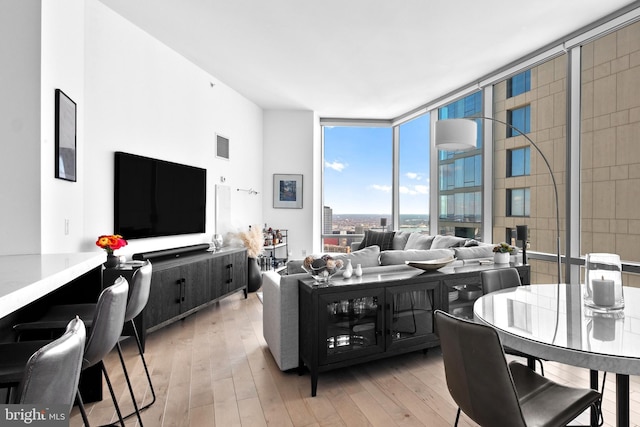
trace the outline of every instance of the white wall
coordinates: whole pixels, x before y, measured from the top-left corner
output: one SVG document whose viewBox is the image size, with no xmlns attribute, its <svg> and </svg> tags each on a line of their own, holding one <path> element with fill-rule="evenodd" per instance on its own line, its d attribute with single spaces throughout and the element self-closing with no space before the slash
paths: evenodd
<svg viewBox="0 0 640 427">
<path fill-rule="evenodd" d="M 273 228 L 289 229 L 289 250 L 293 258 L 301 258 L 305 250 L 309 254 L 320 251 L 319 238 L 319 219 L 314 227 L 314 214 L 321 212 L 319 203 L 320 195 L 318 183 L 318 176 L 314 176 L 314 165 L 317 170 L 317 164 L 314 160 L 314 147 L 318 144 L 317 127 L 318 120 L 313 111 L 268 110 L 264 112 L 264 172 L 263 179 L 264 197 L 263 201 L 264 221 Z M 303 174 L 303 209 L 273 209 L 273 175 L 277 174 Z"/>
<path fill-rule="evenodd" d="M 85 151 L 83 162 L 86 183 L 84 198 L 85 221 L 83 250 L 92 250 L 97 235 L 113 232 L 113 152 L 122 151 L 200 167 L 208 169 L 207 220 L 207 234 L 135 240 L 117 253 L 125 254 L 210 241 L 215 229 L 215 186 L 223 175 L 231 189 L 231 215 L 238 228 L 262 222 L 262 189 L 260 185 L 262 174 L 262 112 L 260 108 L 174 52 L 97 1 L 89 1 L 86 6 L 85 89 Z M 230 160 L 215 158 L 215 133 L 230 137 Z M 257 188 L 261 195 L 248 197 L 235 188 Z"/>
<path fill-rule="evenodd" d="M 76 0 L 60 0 L 55 2 L 42 1 L 42 28 L 41 124 L 40 170 L 41 174 L 41 200 L 42 204 L 40 221 L 42 230 L 41 243 L 41 253 L 70 252 L 77 251 L 84 238 L 84 210 L 83 195 L 88 173 L 82 161 L 85 150 L 84 126 L 85 122 L 84 39 L 84 2 Z M 60 89 L 77 104 L 76 139 L 77 159 L 76 182 L 55 179 L 55 89 Z"/>
<path fill-rule="evenodd" d="M 40 219 L 40 95 L 41 7 L 38 1 L 26 1 L 0 0 L 0 157 L 2 164 L 0 172 L 0 238 L 3 243 L 0 247 L 0 255 L 13 254 L 39 253 L 41 232 Z"/>
<path fill-rule="evenodd" d="M 133 25 L 96 0 L 63 0 L 51 2 L 0 0 L 0 94 L 3 100 L 0 104 L 0 154 L 5 161 L 0 176 L 6 184 L 0 191 L 0 234 L 8 244 L 0 246 L 0 254 L 99 251 L 94 242 L 99 234 L 113 233 L 113 191 L 114 151 L 122 151 L 202 167 L 208 169 L 207 224 L 205 234 L 134 240 L 118 253 L 123 255 L 208 241 L 215 230 L 215 186 L 223 176 L 231 190 L 231 216 L 237 228 L 262 223 L 263 189 L 263 113 L 260 108 Z M 77 183 L 54 179 L 54 92 L 59 87 L 76 102 L 78 115 L 77 144 Z M 230 137 L 230 161 L 215 158 L 215 133 Z M 235 189 L 254 187 L 261 194 L 249 197 Z M 65 231 L 65 220 L 69 220 L 68 235 Z"/>
</svg>

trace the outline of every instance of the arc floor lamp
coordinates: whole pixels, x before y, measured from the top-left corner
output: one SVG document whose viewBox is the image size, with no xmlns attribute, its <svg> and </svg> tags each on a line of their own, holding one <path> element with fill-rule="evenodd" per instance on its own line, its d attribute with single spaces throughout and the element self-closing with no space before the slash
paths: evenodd
<svg viewBox="0 0 640 427">
<path fill-rule="evenodd" d="M 557 252 L 557 264 L 558 284 L 562 283 L 561 266 L 560 220 L 558 191 L 556 181 L 549 162 L 538 146 L 527 134 L 516 127 L 506 122 L 489 117 L 475 117 L 474 118 L 452 119 L 437 120 L 435 126 L 435 147 L 440 150 L 451 151 L 468 151 L 477 147 L 477 119 L 485 120 L 495 122 L 502 124 L 521 135 L 532 145 L 544 161 L 552 180 L 555 198 L 555 204 Z"/>
</svg>

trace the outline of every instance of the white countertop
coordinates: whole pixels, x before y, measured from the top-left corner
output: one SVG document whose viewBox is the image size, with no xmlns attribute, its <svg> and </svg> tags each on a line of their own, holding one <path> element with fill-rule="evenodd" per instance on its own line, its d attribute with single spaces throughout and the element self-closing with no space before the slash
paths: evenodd
<svg viewBox="0 0 640 427">
<path fill-rule="evenodd" d="M 0 318 L 5 316 L 27 305 L 45 295 L 57 289 L 102 264 L 106 261 L 106 252 L 97 252 L 62 254 L 5 255 L 0 257 Z"/>
</svg>

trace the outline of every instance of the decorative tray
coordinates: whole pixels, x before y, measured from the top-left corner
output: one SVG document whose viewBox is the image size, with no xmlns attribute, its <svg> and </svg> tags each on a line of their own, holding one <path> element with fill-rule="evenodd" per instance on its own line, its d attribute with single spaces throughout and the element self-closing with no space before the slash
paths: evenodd
<svg viewBox="0 0 640 427">
<path fill-rule="evenodd" d="M 430 271 L 437 270 L 447 265 L 456 260 L 456 258 L 452 256 L 448 257 L 434 260 L 426 261 L 405 261 L 405 264 L 415 268 L 421 269 L 426 271 Z"/>
</svg>

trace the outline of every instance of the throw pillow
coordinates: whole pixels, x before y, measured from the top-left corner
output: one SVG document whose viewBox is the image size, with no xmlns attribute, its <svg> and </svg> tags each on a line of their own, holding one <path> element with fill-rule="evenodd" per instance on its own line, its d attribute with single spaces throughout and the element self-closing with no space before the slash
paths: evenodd
<svg viewBox="0 0 640 427">
<path fill-rule="evenodd" d="M 396 231 L 394 235 L 392 246 L 393 251 L 394 250 L 401 250 L 405 249 L 405 247 L 409 238 L 412 233 L 413 232 L 401 231 Z"/>
<path fill-rule="evenodd" d="M 352 263 L 352 267 L 355 269 L 356 265 L 360 263 L 362 268 L 377 266 L 379 266 L 380 247 L 376 245 L 370 246 L 360 250 L 345 254 L 331 254 L 334 259 L 341 259 L 346 262 L 347 259 L 350 259 Z"/>
<path fill-rule="evenodd" d="M 466 247 L 470 247 L 479 246 L 479 242 L 474 239 L 470 239 L 466 241 L 463 246 Z"/>
<path fill-rule="evenodd" d="M 493 245 L 480 245 L 473 247 L 463 247 L 453 248 L 455 253 L 455 257 L 460 260 L 489 258 L 493 256 Z"/>
<path fill-rule="evenodd" d="M 395 233 L 393 231 L 389 232 L 382 232 L 366 230 L 364 239 L 361 243 L 359 250 L 363 249 L 367 247 L 375 245 L 379 246 L 381 251 L 390 250 L 392 249 L 394 235 Z"/>
<path fill-rule="evenodd" d="M 426 250 L 431 249 L 435 236 L 431 236 L 427 234 L 422 234 L 417 232 L 413 232 L 409 237 L 404 249 L 409 250 L 415 249 L 416 250 Z"/>
<path fill-rule="evenodd" d="M 452 248 L 463 246 L 467 239 L 459 237 L 454 236 L 442 235 L 436 235 L 431 246 L 431 249 Z"/>
</svg>

